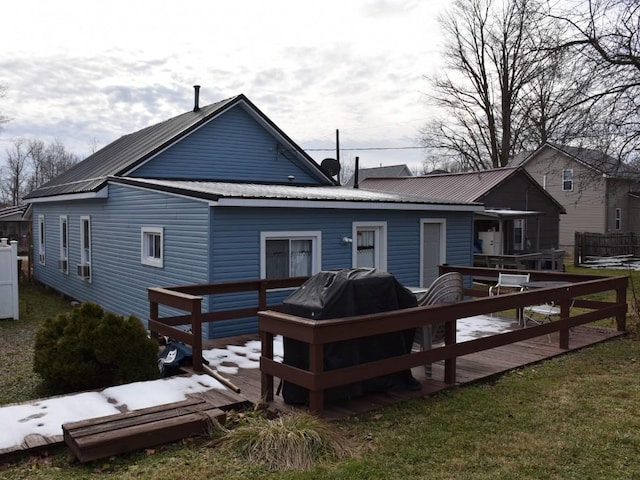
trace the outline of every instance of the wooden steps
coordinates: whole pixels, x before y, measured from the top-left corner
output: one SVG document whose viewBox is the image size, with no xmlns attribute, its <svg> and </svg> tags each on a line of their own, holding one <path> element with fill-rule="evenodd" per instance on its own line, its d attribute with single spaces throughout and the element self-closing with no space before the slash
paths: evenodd
<svg viewBox="0 0 640 480">
<path fill-rule="evenodd" d="M 75 422 L 62 425 L 64 441 L 77 459 L 82 462 L 86 462 L 172 442 L 192 436 L 206 435 L 214 422 L 224 423 L 226 416 L 225 411 L 249 403 L 243 398 L 225 391 L 220 397 L 215 390 L 192 396 L 186 400 L 129 412 Z"/>
</svg>

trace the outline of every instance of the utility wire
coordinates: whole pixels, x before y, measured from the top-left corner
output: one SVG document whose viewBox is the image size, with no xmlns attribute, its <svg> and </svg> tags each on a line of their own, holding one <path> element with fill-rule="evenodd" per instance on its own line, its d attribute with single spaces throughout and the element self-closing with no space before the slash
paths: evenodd
<svg viewBox="0 0 640 480">
<path fill-rule="evenodd" d="M 352 148 L 340 148 L 340 151 L 357 151 L 378 150 L 393 150 L 416 149 L 423 149 L 428 147 L 420 146 L 407 146 L 403 147 L 374 147 Z M 304 151 L 335 151 L 335 148 L 308 148 Z"/>
</svg>

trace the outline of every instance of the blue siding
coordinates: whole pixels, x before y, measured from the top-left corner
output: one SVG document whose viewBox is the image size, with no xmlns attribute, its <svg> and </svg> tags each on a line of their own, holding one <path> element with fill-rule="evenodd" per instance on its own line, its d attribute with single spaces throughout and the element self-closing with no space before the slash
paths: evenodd
<svg viewBox="0 0 640 480">
<path fill-rule="evenodd" d="M 260 232 L 265 231 L 322 231 L 322 269 L 348 268 L 352 267 L 352 246 L 340 244 L 343 237 L 352 237 L 352 222 L 387 222 L 387 269 L 404 285 L 418 285 L 420 277 L 420 219 L 425 218 L 447 218 L 447 263 L 471 265 L 471 243 L 473 226 L 472 213 L 448 213 L 372 210 L 316 210 L 263 208 L 259 209 L 216 208 L 213 215 L 212 229 L 211 282 L 256 278 L 260 276 Z M 216 326 L 215 336 L 232 335 L 255 332 L 257 328 L 257 319 L 246 319 L 241 321 L 222 323 Z M 213 308 L 230 308 L 242 301 L 237 297 L 217 297 Z"/>
<path fill-rule="evenodd" d="M 39 265 L 35 251 L 34 273 L 37 280 L 79 301 L 92 301 L 115 313 L 127 316 L 133 314 L 145 322 L 148 316 L 149 306 L 146 289 L 151 286 L 163 286 L 183 284 L 204 283 L 208 280 L 209 224 L 209 207 L 204 203 L 123 186 L 110 185 L 108 200 L 98 200 L 34 205 L 34 234 L 37 239 L 38 215 L 44 213 L 46 225 L 46 266 Z M 158 268 L 141 264 L 141 226 L 163 227 L 164 241 L 164 268 Z M 76 274 L 76 266 L 80 261 L 80 216 L 91 216 L 92 279 L 90 283 L 82 280 Z M 69 226 L 69 275 L 64 274 L 57 269 L 60 240 L 59 215 L 67 215 Z"/>
<path fill-rule="evenodd" d="M 252 118 L 244 109 L 238 106 L 226 112 L 143 165 L 129 176 L 135 177 L 172 178 L 206 180 L 287 183 L 290 175 L 295 177 L 295 183 L 315 185 L 319 183 L 328 184 L 327 180 L 314 173 L 300 161 L 292 151 L 284 151 L 275 138 Z"/>
</svg>

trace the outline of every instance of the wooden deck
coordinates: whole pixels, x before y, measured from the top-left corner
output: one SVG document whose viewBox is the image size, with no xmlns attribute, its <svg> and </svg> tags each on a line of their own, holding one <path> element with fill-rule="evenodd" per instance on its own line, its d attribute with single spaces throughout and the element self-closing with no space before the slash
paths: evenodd
<svg viewBox="0 0 640 480">
<path fill-rule="evenodd" d="M 433 364 L 431 378 L 426 378 L 423 366 L 412 369 L 413 377 L 420 381 L 422 389 L 415 391 L 398 391 L 367 395 L 345 402 L 327 404 L 322 417 L 330 421 L 375 410 L 413 398 L 427 397 L 440 391 L 480 381 L 510 370 L 537 363 L 541 361 L 624 335 L 613 329 L 583 326 L 572 329 L 569 351 L 558 348 L 557 334 L 551 335 L 551 342 L 546 335 L 529 340 L 515 343 L 457 358 L 457 381 L 453 385 L 444 383 L 443 378 L 444 373 L 443 362 Z M 262 403 L 261 394 L 261 373 L 259 369 L 239 369 L 236 374 L 223 374 L 227 379 L 240 388 L 240 393 L 236 394 L 232 390 L 207 392 L 204 396 L 215 406 L 225 410 L 241 406 L 245 401 L 250 404 Z M 14 448 L 0 450 L 0 458 L 18 454 L 22 455 L 65 445 L 62 436 L 44 437 L 38 435 L 29 435 L 23 444 Z M 258 339 L 255 335 L 207 341 L 204 349 L 220 348 L 231 345 L 243 346 L 249 341 Z M 283 412 L 307 409 L 303 406 L 293 406 L 285 404 L 281 396 L 276 396 L 273 402 L 268 405 L 269 409 Z"/>
<path fill-rule="evenodd" d="M 566 350 L 559 348 L 557 334 L 539 337 L 460 357 L 457 362 L 457 382 L 453 385 L 445 383 L 443 361 L 433 364 L 431 378 L 426 378 L 423 366 L 412 369 L 412 374 L 422 385 L 422 390 L 369 394 L 350 401 L 326 404 L 322 418 L 333 420 L 378 409 L 413 398 L 425 397 L 446 389 L 480 381 L 505 372 L 561 355 L 614 338 L 622 336 L 625 332 L 619 332 L 614 329 L 585 326 L 580 326 L 572 329 L 570 340 L 570 348 Z M 240 394 L 254 404 L 261 402 L 261 372 L 257 369 L 240 369 L 236 375 L 224 374 L 227 378 L 241 389 Z M 305 410 L 307 407 L 293 406 L 284 403 L 281 396 L 276 395 L 273 401 L 267 406 L 271 409 L 282 411 Z M 224 340 L 225 345 L 243 345 L 250 340 L 256 340 L 256 336 L 244 336 Z M 209 341 L 204 348 L 211 348 L 224 346 L 221 341 Z"/>
</svg>

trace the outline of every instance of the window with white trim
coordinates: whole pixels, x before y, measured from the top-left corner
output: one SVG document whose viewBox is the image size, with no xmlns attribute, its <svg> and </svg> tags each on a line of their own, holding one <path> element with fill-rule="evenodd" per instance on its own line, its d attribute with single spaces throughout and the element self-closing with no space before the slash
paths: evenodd
<svg viewBox="0 0 640 480">
<path fill-rule="evenodd" d="M 45 231 L 45 219 L 44 215 L 38 215 L 38 259 L 40 264 L 44 265 L 46 260 L 45 253 L 46 240 Z"/>
<path fill-rule="evenodd" d="M 615 211 L 615 230 L 619 231 L 622 228 L 621 223 L 622 219 L 621 208 L 616 208 Z"/>
<path fill-rule="evenodd" d="M 163 266 L 163 255 L 164 251 L 163 244 L 163 227 L 142 227 L 141 232 L 141 264 L 162 268 Z"/>
<path fill-rule="evenodd" d="M 310 276 L 320 271 L 321 259 L 321 232 L 317 231 L 305 232 L 297 232 L 261 232 L 261 278 L 285 278 L 303 276 Z"/>
<path fill-rule="evenodd" d="M 91 244 L 91 224 L 89 216 L 80 216 L 80 244 L 81 252 L 80 250 L 81 265 L 82 269 L 79 269 L 79 275 L 85 279 L 90 281 L 93 274 Z"/>
<path fill-rule="evenodd" d="M 371 223 L 353 222 L 352 262 L 353 268 L 375 268 L 386 272 L 387 266 L 386 237 L 386 222 L 377 222 Z"/>
<path fill-rule="evenodd" d="M 573 169 L 563 169 L 562 172 L 562 191 L 573 191 L 574 187 L 574 173 Z"/>
<path fill-rule="evenodd" d="M 59 266 L 59 270 L 68 275 L 68 220 L 67 216 L 60 216 L 60 251 Z"/>
</svg>

